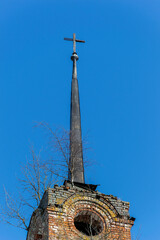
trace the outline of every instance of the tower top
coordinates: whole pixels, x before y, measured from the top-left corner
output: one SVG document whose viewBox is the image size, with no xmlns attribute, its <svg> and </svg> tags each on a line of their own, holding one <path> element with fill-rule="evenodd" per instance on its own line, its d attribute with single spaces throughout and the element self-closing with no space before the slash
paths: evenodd
<svg viewBox="0 0 160 240">
<path fill-rule="evenodd" d="M 77 66 L 76 61 L 77 63 L 78 57 L 76 51 L 76 42 L 80 42 L 84 43 L 86 41 L 76 39 L 75 33 L 74 35 L 73 33 L 73 38 L 64 38 L 64 40 L 73 41 L 73 53 L 71 57 L 71 59 L 73 62 L 72 78 L 71 91 L 71 95 L 70 116 L 70 156 L 68 170 L 68 178 L 71 182 L 84 183 L 84 171 L 83 156 L 82 141 L 81 126 L 80 105 L 79 96 L 79 92 L 77 76 Z"/>
<path fill-rule="evenodd" d="M 84 40 L 80 40 L 76 39 L 76 35 L 77 34 L 73 33 L 73 38 L 64 38 L 64 40 L 71 41 L 73 41 L 73 53 L 76 53 L 76 42 L 86 43 L 85 42 Z"/>
</svg>

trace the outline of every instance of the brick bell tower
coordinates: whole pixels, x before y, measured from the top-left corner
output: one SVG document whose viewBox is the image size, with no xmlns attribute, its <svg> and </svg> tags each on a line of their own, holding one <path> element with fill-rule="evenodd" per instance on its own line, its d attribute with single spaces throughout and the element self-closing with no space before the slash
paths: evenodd
<svg viewBox="0 0 160 240">
<path fill-rule="evenodd" d="M 85 41 L 75 39 L 75 34 L 73 34 L 73 39 L 65 38 L 65 40 L 73 41 L 73 52 L 71 59 L 73 62 L 73 66 L 71 90 L 71 97 L 70 128 L 71 132 L 70 141 L 70 155 L 68 171 L 68 180 L 65 181 L 63 186 L 54 185 L 54 188 L 50 188 L 45 191 L 39 206 L 33 213 L 31 218 L 27 236 L 27 240 L 55 240 L 59 239 L 66 240 L 72 239 L 73 240 L 78 240 L 82 239 L 87 240 L 100 240 L 104 239 L 125 240 L 131 240 L 131 235 L 130 230 L 134 223 L 134 218 L 130 217 L 129 212 L 129 203 L 119 200 L 118 198 L 111 195 L 106 195 L 97 191 L 96 190 L 97 185 L 85 184 L 84 176 L 83 153 L 82 149 L 81 126 L 80 110 L 79 95 L 77 75 L 77 68 L 76 63 L 78 59 L 78 56 L 76 52 L 76 42 L 83 42 Z"/>
</svg>

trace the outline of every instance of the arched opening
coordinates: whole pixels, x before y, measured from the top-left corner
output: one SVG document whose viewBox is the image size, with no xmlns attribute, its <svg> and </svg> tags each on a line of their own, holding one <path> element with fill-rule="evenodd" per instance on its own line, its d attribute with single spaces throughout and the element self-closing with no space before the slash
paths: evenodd
<svg viewBox="0 0 160 240">
<path fill-rule="evenodd" d="M 77 229 L 78 230 L 82 233 L 88 236 L 93 236 L 97 235 L 101 233 L 103 229 L 103 223 L 100 217 L 95 213 L 91 211 L 86 210 L 82 210 L 75 216 L 74 220 L 74 224 Z"/>
</svg>

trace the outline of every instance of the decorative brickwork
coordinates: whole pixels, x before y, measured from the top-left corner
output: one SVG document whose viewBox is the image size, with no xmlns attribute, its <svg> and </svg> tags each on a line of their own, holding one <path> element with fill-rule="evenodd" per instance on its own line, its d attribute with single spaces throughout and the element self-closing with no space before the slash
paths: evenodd
<svg viewBox="0 0 160 240">
<path fill-rule="evenodd" d="M 106 239 L 119 240 L 117 239 L 126 240 L 130 240 L 131 238 L 130 232 L 131 228 L 134 223 L 134 219 L 129 217 L 129 203 L 122 201 L 111 195 L 107 195 L 91 190 L 78 187 L 67 183 L 67 185 L 60 187 L 56 185 L 53 189 L 49 189 L 45 192 L 38 209 L 32 215 L 28 232 L 27 240 L 36 240 L 40 239 L 45 240 L 68 239 L 72 239 L 76 240 L 81 239 L 87 240 L 91 239 L 95 240 Z"/>
</svg>

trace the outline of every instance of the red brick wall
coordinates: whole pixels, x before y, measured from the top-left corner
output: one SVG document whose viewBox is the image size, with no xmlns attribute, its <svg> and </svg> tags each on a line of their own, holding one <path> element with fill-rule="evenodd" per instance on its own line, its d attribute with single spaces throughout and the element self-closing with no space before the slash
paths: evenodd
<svg viewBox="0 0 160 240">
<path fill-rule="evenodd" d="M 130 232 L 131 228 L 134 223 L 130 218 L 128 211 L 129 209 L 129 203 L 120 200 L 110 195 L 106 195 L 98 193 L 91 191 L 87 191 L 82 189 L 72 188 L 57 187 L 54 189 L 49 189 L 45 194 L 41 204 L 38 211 L 35 212 L 30 224 L 27 240 L 40 240 L 38 239 L 47 240 L 55 240 L 59 239 L 64 240 L 70 239 L 77 240 L 82 239 L 86 240 L 90 240 L 92 238 L 84 234 L 75 227 L 74 221 L 75 217 L 80 215 L 80 219 L 83 218 L 82 214 L 86 214 L 88 219 L 88 214 L 93 215 L 95 219 L 93 219 L 96 223 L 96 225 L 99 220 L 102 231 L 99 234 L 92 237 L 93 240 L 107 239 L 110 240 L 131 240 L 131 236 Z"/>
</svg>

